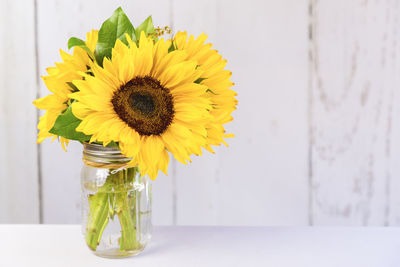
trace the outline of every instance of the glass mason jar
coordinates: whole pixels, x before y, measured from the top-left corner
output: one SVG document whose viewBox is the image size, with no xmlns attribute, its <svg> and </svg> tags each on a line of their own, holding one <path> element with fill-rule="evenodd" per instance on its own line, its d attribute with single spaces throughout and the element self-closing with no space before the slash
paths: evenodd
<svg viewBox="0 0 400 267">
<path fill-rule="evenodd" d="M 133 256 L 139 254 L 150 240 L 152 228 L 151 219 L 151 186 L 147 176 L 141 176 L 138 167 L 128 167 L 127 163 L 132 159 L 124 156 L 118 148 L 105 147 L 101 145 L 84 143 L 83 160 L 84 164 L 81 174 L 82 200 L 82 230 L 88 247 L 98 256 L 114 258 Z"/>
</svg>

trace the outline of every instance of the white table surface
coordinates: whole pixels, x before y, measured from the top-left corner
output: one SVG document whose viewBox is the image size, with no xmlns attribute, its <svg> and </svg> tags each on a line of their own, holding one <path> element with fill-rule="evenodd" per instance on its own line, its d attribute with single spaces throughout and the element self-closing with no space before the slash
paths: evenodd
<svg viewBox="0 0 400 267">
<path fill-rule="evenodd" d="M 344 267 L 400 267 L 400 228 L 390 228 L 296 227 L 154 227 L 152 242 L 148 246 L 142 254 L 131 258 L 121 259 L 105 259 L 93 255 L 86 246 L 79 226 L 75 225 L 0 225 L 0 267 L 16 266 L 21 267 L 39 266 L 43 267 L 80 266 L 111 266 L 115 267 L 122 266 L 186 267 L 199 266 L 211 267 L 215 266 L 244 267 L 262 266 L 281 267 L 293 266 L 298 267 L 323 267 L 327 266 Z"/>
</svg>

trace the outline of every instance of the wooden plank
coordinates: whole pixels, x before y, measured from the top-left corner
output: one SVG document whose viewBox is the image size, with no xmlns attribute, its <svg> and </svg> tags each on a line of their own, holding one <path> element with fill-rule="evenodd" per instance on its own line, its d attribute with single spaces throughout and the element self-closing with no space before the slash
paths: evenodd
<svg viewBox="0 0 400 267">
<path fill-rule="evenodd" d="M 317 225 L 331 224 L 338 225 L 381 225 L 388 224 L 390 205 L 388 194 L 396 195 L 390 184 L 395 181 L 400 172 L 393 162 L 398 163 L 399 148 L 393 145 L 398 141 L 399 125 L 393 130 L 394 118 L 398 118 L 398 105 L 395 101 L 399 86 L 397 56 L 399 49 L 398 43 L 399 13 L 398 1 L 342 1 L 312 1 L 310 8 L 311 29 L 310 44 L 311 66 L 311 88 L 312 176 L 312 201 L 313 223 Z M 393 222 L 398 220 L 398 216 L 391 216 Z M 398 202 L 400 197 L 396 196 L 392 203 Z"/>
<path fill-rule="evenodd" d="M 84 38 L 86 32 L 94 28 L 99 28 L 102 22 L 111 15 L 114 10 L 120 5 L 131 19 L 134 25 L 141 23 L 147 16 L 152 14 L 154 23 L 161 26 L 170 25 L 169 3 L 165 1 L 97 1 L 93 0 L 72 2 L 67 0 L 58 0 L 56 1 L 38 1 L 39 15 L 39 42 L 40 70 L 41 74 L 45 75 L 45 68 L 60 60 L 59 47 L 66 51 L 68 38 L 72 36 Z M 46 142 L 42 145 L 43 194 L 44 223 L 79 223 L 80 213 L 80 187 L 81 145 L 75 143 L 70 145 L 68 153 L 63 152 L 58 144 Z M 153 220 L 155 224 L 171 224 L 173 216 L 172 193 L 172 178 L 161 175 L 153 185 Z M 49 93 L 41 81 L 41 92 L 43 96 Z"/>
<path fill-rule="evenodd" d="M 176 191 L 175 200 L 176 215 L 175 222 L 177 224 L 208 225 L 216 223 L 216 196 L 218 189 L 214 181 L 215 172 L 217 168 L 218 155 L 211 155 L 207 152 L 205 155 L 199 158 L 193 158 L 193 163 L 188 165 L 184 165 L 176 161 L 174 162 L 175 166 Z M 191 34 L 197 35 L 205 31 L 211 40 L 215 40 L 217 36 L 217 8 L 216 1 L 208 0 L 194 3 L 193 1 L 174 1 L 172 8 L 174 32 L 187 30 Z"/>
<path fill-rule="evenodd" d="M 32 103 L 36 96 L 37 88 L 35 74 L 36 67 L 35 52 L 34 6 L 32 0 L 18 1 L 7 0 L 2 2 L 2 7 L 0 11 L 0 34 L 2 38 L 0 44 L 0 124 L 0 136 L 2 147 L 0 154 L 0 223 L 39 223 L 38 169 L 37 164 L 36 125 L 36 111 Z"/>
<path fill-rule="evenodd" d="M 400 52 L 400 46 L 397 45 L 397 47 L 393 47 L 394 53 L 393 52 L 392 70 L 393 88 L 392 93 L 393 93 L 391 102 L 388 108 L 389 112 L 387 124 L 387 129 L 388 135 L 386 141 L 386 155 L 388 162 L 388 168 L 385 176 L 386 184 L 385 192 L 389 203 L 387 207 L 385 207 L 385 225 L 400 226 L 400 194 L 397 192 L 400 192 L 400 115 L 400 90 L 398 89 L 400 86 L 400 77 L 398 74 L 400 71 L 400 66 L 398 63 Z M 399 37 L 396 29 L 392 28 L 397 38 Z M 399 11 L 398 8 L 394 10 Z"/>
<path fill-rule="evenodd" d="M 396 1 L 392 1 L 390 9 L 388 11 L 390 15 L 388 34 L 392 37 L 387 41 L 387 45 L 391 48 L 385 50 L 388 61 L 387 67 L 391 69 L 386 73 L 391 89 L 391 100 L 388 106 L 387 128 L 387 136 L 385 144 L 385 155 L 387 160 L 388 166 L 385 177 L 386 183 L 385 193 L 389 204 L 385 208 L 385 225 L 389 225 L 400 226 L 400 194 L 397 192 L 400 192 L 400 111 L 400 76 L 398 75 L 400 72 L 400 65 L 399 61 L 400 57 L 399 34 L 400 19 L 399 15 L 400 9 L 400 4 Z"/>
<path fill-rule="evenodd" d="M 234 114 L 235 120 L 227 129 L 235 134 L 236 138 L 229 140 L 230 148 L 217 149 L 216 155 L 207 154 L 200 158 L 195 158 L 193 163 L 187 166 L 177 165 L 176 173 L 177 187 L 177 224 L 263 225 L 294 224 L 305 225 L 308 221 L 308 176 L 307 79 L 308 75 L 307 64 L 307 1 L 202 1 L 195 4 L 191 1 L 173 0 L 174 29 L 179 30 L 187 29 L 190 33 L 198 34 L 204 31 L 209 34 L 209 39 L 228 61 L 227 69 L 232 70 L 233 74 L 232 80 L 237 84 L 234 88 L 238 93 L 239 108 Z"/>
</svg>

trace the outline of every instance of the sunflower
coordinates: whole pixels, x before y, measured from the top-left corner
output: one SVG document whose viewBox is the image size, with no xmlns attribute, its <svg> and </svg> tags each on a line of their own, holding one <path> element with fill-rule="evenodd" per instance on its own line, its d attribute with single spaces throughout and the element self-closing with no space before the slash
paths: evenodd
<svg viewBox="0 0 400 267">
<path fill-rule="evenodd" d="M 207 143 L 204 147 L 211 152 L 214 152 L 210 145 L 219 145 L 223 143 L 227 145 L 223 138 L 233 137 L 233 134 L 227 134 L 223 125 L 233 120 L 231 114 L 236 108 L 238 101 L 234 98 L 237 94 L 229 88 L 235 84 L 229 80 L 233 72 L 224 69 L 227 63 L 218 52 L 217 50 L 211 49 L 212 43 L 205 43 L 208 35 L 200 34 L 196 40 L 192 34 L 188 39 L 186 32 L 178 32 L 173 39 L 173 43 L 176 49 L 184 51 L 188 54 L 187 60 L 196 60 L 198 64 L 198 69 L 202 71 L 200 79 L 200 84 L 209 88 L 204 96 L 212 101 L 212 108 L 210 112 L 212 119 L 207 125 Z"/>
<path fill-rule="evenodd" d="M 213 118 L 209 111 L 213 108 L 211 100 L 203 96 L 208 86 L 195 83 L 203 73 L 196 60 L 188 60 L 188 55 L 186 51 L 175 51 L 168 53 L 172 42 L 161 39 L 155 43 L 142 32 L 141 33 L 138 45 L 126 35 L 128 46 L 118 39 L 112 51 L 111 59 L 104 58 L 102 67 L 94 63 L 92 69 L 93 76 L 83 73 L 84 79 L 72 82 L 80 91 L 70 94 L 71 98 L 76 100 L 72 105 L 72 113 L 82 121 L 78 126 L 76 130 L 92 136 L 90 142 L 100 142 L 106 145 L 113 141 L 118 143 L 122 153 L 127 156 L 133 158 L 129 165 L 139 165 L 142 175 L 147 174 L 154 180 L 160 170 L 167 174 L 169 159 L 168 151 L 179 161 L 186 164 L 192 154 L 201 155 L 201 148 L 207 145 L 207 126 Z"/>
<path fill-rule="evenodd" d="M 37 142 L 40 143 L 49 136 L 56 140 L 57 136 L 49 133 L 57 118 L 68 106 L 69 97 L 68 96 L 73 90 L 70 83 L 74 80 L 83 78 L 77 71 L 86 71 L 88 67 L 92 65 L 92 61 L 84 50 L 79 47 L 75 47 L 72 55 L 60 50 L 61 57 L 63 61 L 62 63 L 56 63 L 56 66 L 47 68 L 48 75 L 42 77 L 47 87 L 52 94 L 36 100 L 32 103 L 39 109 L 46 110 L 45 114 L 40 119 L 38 125 L 39 132 Z M 87 39 L 86 44 L 91 51 L 94 52 L 98 36 L 98 30 L 93 30 L 87 33 Z M 60 141 L 63 148 L 65 151 L 65 144 L 68 144 L 69 140 L 63 137 L 60 137 Z"/>
</svg>

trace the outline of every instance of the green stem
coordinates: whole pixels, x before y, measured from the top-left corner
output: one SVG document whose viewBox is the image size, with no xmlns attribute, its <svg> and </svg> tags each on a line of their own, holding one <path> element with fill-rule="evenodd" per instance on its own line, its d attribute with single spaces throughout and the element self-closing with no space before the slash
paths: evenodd
<svg viewBox="0 0 400 267">
<path fill-rule="evenodd" d="M 117 193 L 116 192 L 115 199 L 117 208 L 116 212 L 120 221 L 121 229 L 120 250 L 130 250 L 138 248 L 139 243 L 137 240 L 137 236 L 136 223 L 135 216 L 132 216 L 131 209 L 131 204 L 128 197 L 129 191 L 133 188 L 126 187 L 126 183 L 134 177 L 128 175 L 128 170 L 124 170 L 117 173 L 119 175 L 117 180 L 115 189 Z M 135 190 L 131 193 L 135 194 L 134 200 L 136 197 Z M 135 214 L 135 209 L 132 213 Z"/>
<path fill-rule="evenodd" d="M 89 199 L 90 217 L 87 224 L 86 239 L 86 243 L 92 250 L 96 250 L 97 247 L 101 239 L 103 231 L 108 223 L 109 219 L 109 210 L 108 199 L 109 197 L 107 193 L 111 187 L 110 181 L 108 179 L 105 184 L 101 187 L 97 193 L 89 196 L 88 201 Z"/>
<path fill-rule="evenodd" d="M 104 230 L 108 223 L 110 218 L 113 220 L 115 212 L 117 214 L 119 219 L 121 228 L 120 251 L 138 249 L 140 245 L 137 239 L 137 220 L 136 215 L 139 208 L 136 205 L 136 191 L 133 191 L 131 185 L 136 177 L 137 169 L 135 168 L 130 168 L 126 170 L 122 170 L 110 175 L 107 179 L 105 184 L 99 188 L 97 193 L 89 196 L 90 217 L 88 220 L 86 232 L 86 241 L 88 246 L 95 251 L 100 242 Z"/>
</svg>

